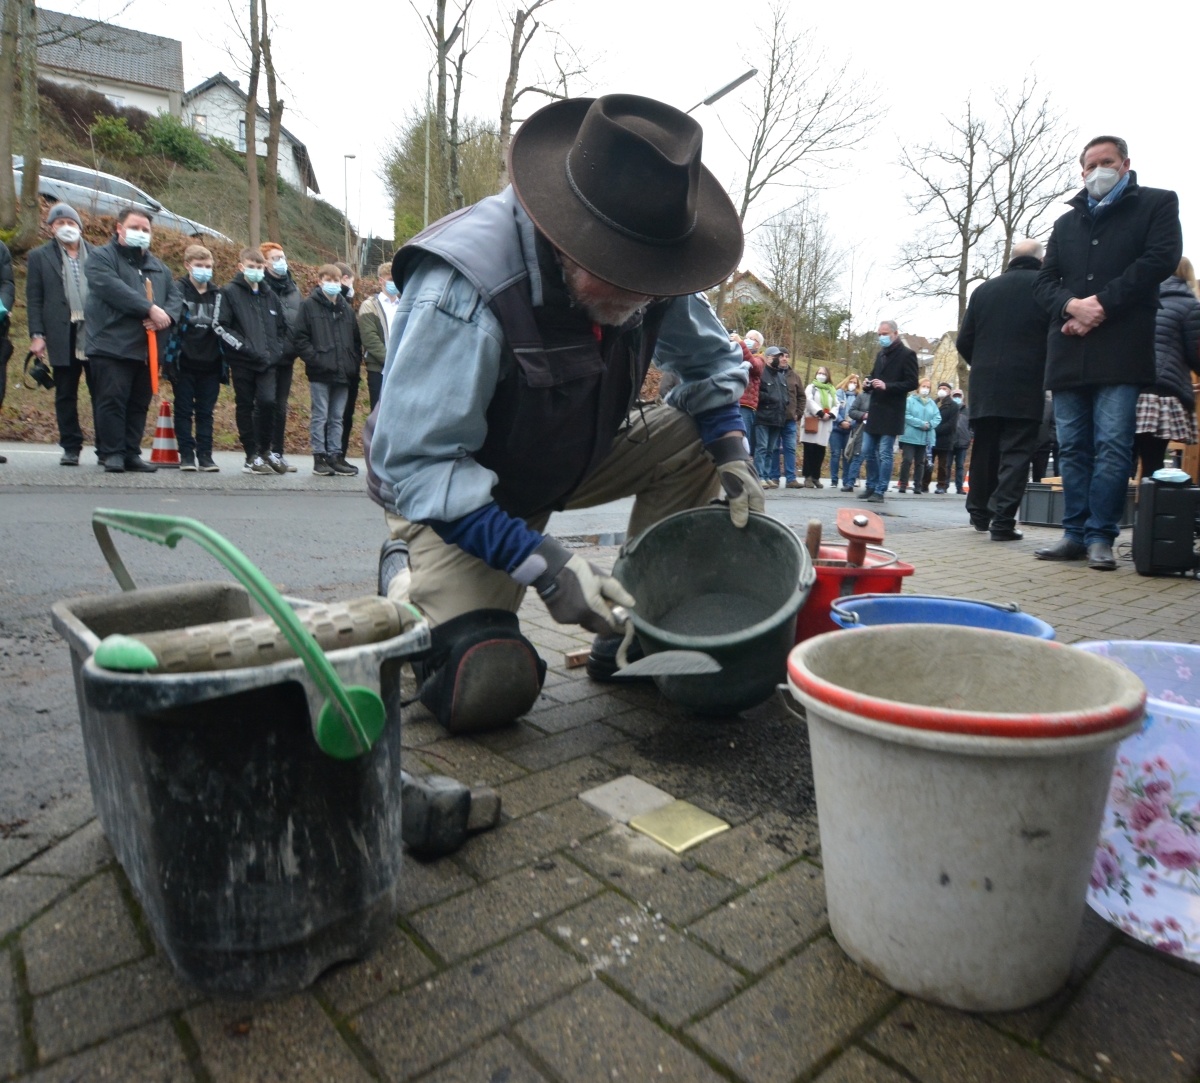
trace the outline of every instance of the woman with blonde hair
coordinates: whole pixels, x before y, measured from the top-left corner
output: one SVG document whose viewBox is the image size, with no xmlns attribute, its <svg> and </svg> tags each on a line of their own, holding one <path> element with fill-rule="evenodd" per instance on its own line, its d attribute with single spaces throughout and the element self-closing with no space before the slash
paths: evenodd
<svg viewBox="0 0 1200 1083">
<path fill-rule="evenodd" d="M 852 373 L 836 386 L 836 399 L 837 405 L 829 440 L 830 472 L 831 487 L 837 488 L 840 474 L 849 472 L 843 468 L 849 464 L 843 462 L 844 453 L 854 425 L 848 413 L 856 397 L 862 382 L 858 374 Z"/>
<path fill-rule="evenodd" d="M 1155 385 L 1142 389 L 1137 402 L 1134 453 L 1140 461 L 1142 476 L 1147 477 L 1163 466 L 1168 443 L 1174 440 L 1191 446 L 1198 441 L 1192 373 L 1200 373 L 1200 303 L 1197 299 L 1195 271 L 1190 260 L 1183 256 L 1174 275 L 1161 282 L 1159 289 L 1160 307 L 1157 315 L 1155 337 L 1156 375 Z"/>
</svg>

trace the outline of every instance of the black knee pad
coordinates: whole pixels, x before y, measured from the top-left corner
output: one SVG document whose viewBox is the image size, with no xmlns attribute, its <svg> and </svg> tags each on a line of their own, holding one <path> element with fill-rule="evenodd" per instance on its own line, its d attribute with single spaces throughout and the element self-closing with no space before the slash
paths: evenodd
<svg viewBox="0 0 1200 1083">
<path fill-rule="evenodd" d="M 420 687 L 418 698 L 450 733 L 461 734 L 486 732 L 513 722 L 533 706 L 544 682 L 547 666 L 528 639 L 521 634 L 516 614 L 504 610 L 484 609 L 460 615 L 433 629 L 430 656 L 416 669 Z"/>
</svg>

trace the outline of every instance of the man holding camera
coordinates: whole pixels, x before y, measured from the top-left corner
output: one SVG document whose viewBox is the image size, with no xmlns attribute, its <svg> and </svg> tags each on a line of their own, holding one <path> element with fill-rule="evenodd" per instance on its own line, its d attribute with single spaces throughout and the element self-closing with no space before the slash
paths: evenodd
<svg viewBox="0 0 1200 1083">
<path fill-rule="evenodd" d="M 887 320 L 880 323 L 878 331 L 880 347 L 870 377 L 865 381 L 864 389 L 872 395 L 863 433 L 862 453 L 866 467 L 866 485 L 859 498 L 881 504 L 892 476 L 895 440 L 904 433 L 906 396 L 919 385 L 919 367 L 915 353 L 900 341 L 897 322 Z"/>
</svg>

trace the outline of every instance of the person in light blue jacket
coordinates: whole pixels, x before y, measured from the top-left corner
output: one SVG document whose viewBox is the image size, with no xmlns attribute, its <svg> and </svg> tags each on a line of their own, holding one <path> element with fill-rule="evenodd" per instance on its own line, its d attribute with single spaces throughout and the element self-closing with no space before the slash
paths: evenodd
<svg viewBox="0 0 1200 1083">
<path fill-rule="evenodd" d="M 905 430 L 900 439 L 902 457 L 897 491 L 903 493 L 907 491 L 910 469 L 912 473 L 914 495 L 920 495 L 922 491 L 927 457 L 933 445 L 940 415 L 937 405 L 930 397 L 930 381 L 922 377 L 917 391 L 909 394 L 906 401 Z"/>
</svg>

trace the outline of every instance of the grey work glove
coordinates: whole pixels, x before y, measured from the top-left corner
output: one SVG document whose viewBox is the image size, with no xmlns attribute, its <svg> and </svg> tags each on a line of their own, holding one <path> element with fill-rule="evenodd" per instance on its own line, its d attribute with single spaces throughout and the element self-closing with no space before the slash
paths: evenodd
<svg viewBox="0 0 1200 1083">
<path fill-rule="evenodd" d="M 617 580 L 577 555 L 573 555 L 554 537 L 546 537 L 528 560 L 540 558 L 545 562 L 545 569 L 531 583 L 555 620 L 563 624 L 577 624 L 596 634 L 619 633 L 623 623 L 613 616 L 612 605 L 617 604 L 632 608 L 636 601 Z"/>
<path fill-rule="evenodd" d="M 760 479 L 756 473 L 745 436 L 740 433 L 722 437 L 706 445 L 706 449 L 713 458 L 719 478 L 728 500 L 731 519 L 735 527 L 742 528 L 748 521 L 750 511 L 765 512 L 765 502 Z"/>
</svg>

